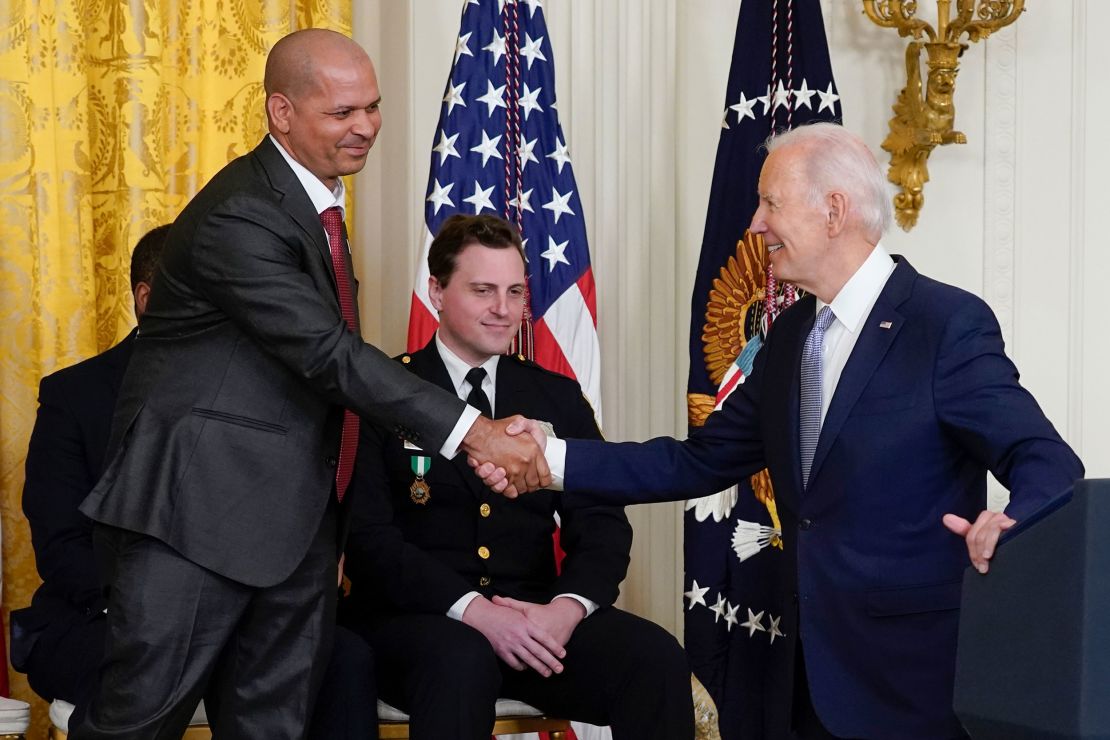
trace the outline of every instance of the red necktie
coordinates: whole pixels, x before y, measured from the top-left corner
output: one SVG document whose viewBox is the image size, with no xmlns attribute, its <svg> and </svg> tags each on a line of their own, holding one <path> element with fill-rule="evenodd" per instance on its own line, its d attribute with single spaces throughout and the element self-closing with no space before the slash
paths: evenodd
<svg viewBox="0 0 1110 740">
<path fill-rule="evenodd" d="M 336 282 L 341 313 L 349 331 L 357 331 L 357 321 L 351 287 L 348 276 L 345 256 L 346 248 L 342 233 L 342 213 L 340 207 L 334 206 L 322 211 L 320 218 L 328 237 L 332 261 Z M 352 476 L 359 436 L 359 417 L 349 409 L 344 410 L 340 447 L 336 475 L 336 492 L 338 501 L 342 501 Z"/>
</svg>

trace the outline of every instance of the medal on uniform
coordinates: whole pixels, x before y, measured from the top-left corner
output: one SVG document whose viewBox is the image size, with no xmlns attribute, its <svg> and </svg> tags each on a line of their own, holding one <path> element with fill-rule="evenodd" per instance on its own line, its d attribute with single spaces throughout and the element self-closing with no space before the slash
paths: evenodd
<svg viewBox="0 0 1110 740">
<path fill-rule="evenodd" d="M 430 487 L 424 479 L 424 476 L 431 465 L 431 458 L 424 456 L 412 456 L 410 459 L 410 465 L 415 475 L 414 480 L 410 487 L 410 497 L 414 504 L 425 505 L 430 497 Z"/>
</svg>

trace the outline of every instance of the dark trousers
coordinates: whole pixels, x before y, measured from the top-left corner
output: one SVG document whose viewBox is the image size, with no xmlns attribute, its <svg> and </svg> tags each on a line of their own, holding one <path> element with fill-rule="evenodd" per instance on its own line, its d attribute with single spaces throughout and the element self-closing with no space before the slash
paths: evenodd
<svg viewBox="0 0 1110 740">
<path fill-rule="evenodd" d="M 498 697 L 519 699 L 552 715 L 611 727 L 615 740 L 638 739 L 681 740 L 695 736 L 689 669 L 684 652 L 672 636 L 656 624 L 614 608 L 603 608 L 580 623 L 566 646 L 563 673 L 544 678 L 531 669 L 517 672 L 499 660 L 482 633 L 446 616 L 410 614 L 389 618 L 371 625 L 354 625 L 373 645 L 381 698 L 409 713 L 412 740 L 488 740 L 494 720 L 494 704 Z"/>
<path fill-rule="evenodd" d="M 76 612 L 49 625 L 39 637 L 29 655 L 26 670 L 28 681 L 33 691 L 48 701 L 62 699 L 76 706 L 71 722 L 77 724 L 89 700 L 96 675 L 102 660 L 106 629 L 106 619 L 103 613 L 97 611 L 87 614 Z"/>
<path fill-rule="evenodd" d="M 358 635 L 339 625 L 335 631 L 331 655 L 319 691 L 307 736 L 308 740 L 378 740 L 375 673 L 372 648 Z"/>
<path fill-rule="evenodd" d="M 70 733 L 71 740 L 180 738 L 199 701 L 204 697 L 211 727 L 220 737 L 299 740 L 304 737 L 331 646 L 336 598 L 336 527 L 334 507 L 330 507 L 304 560 L 285 581 L 270 588 L 254 588 L 228 579 L 192 563 L 155 538 L 98 525 L 95 536 L 99 550 L 107 555 L 110 589 L 105 659 L 84 722 Z"/>
</svg>

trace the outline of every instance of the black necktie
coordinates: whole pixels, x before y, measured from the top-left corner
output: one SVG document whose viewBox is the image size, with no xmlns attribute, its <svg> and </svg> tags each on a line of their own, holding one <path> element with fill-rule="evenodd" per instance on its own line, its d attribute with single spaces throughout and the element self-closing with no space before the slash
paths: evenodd
<svg viewBox="0 0 1110 740">
<path fill-rule="evenodd" d="M 482 388 L 482 383 L 486 376 L 486 371 L 481 367 L 477 367 L 469 370 L 465 377 L 466 381 L 471 385 L 471 390 L 467 398 L 467 403 L 478 410 L 484 415 L 489 418 L 493 418 L 491 406 L 489 399 Z"/>
</svg>

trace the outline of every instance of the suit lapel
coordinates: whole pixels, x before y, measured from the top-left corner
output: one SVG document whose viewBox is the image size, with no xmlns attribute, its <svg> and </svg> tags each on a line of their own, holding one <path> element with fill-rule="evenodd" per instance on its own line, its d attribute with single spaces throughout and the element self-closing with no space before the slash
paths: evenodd
<svg viewBox="0 0 1110 740">
<path fill-rule="evenodd" d="M 906 260 L 896 257 L 898 266 L 891 275 L 870 313 L 865 320 L 858 339 L 841 375 L 822 426 L 810 473 L 811 481 L 818 475 L 821 465 L 840 432 L 851 411 L 872 378 L 905 322 L 905 318 L 897 309 L 909 295 L 917 273 Z"/>
<path fill-rule="evenodd" d="M 502 357 L 498 362 L 494 412 L 495 418 L 503 418 L 517 414 L 530 415 L 526 412 L 529 407 L 527 403 L 528 393 L 515 360 L 509 357 Z"/>
<path fill-rule="evenodd" d="M 436 345 L 434 336 L 425 347 L 412 355 L 413 361 L 413 369 L 416 375 L 442 388 L 452 394 L 456 395 L 456 390 Z M 465 486 L 477 495 L 482 495 L 488 490 L 473 473 L 469 466 L 466 455 L 460 454 L 453 459 L 440 462 L 453 467 L 461 481 Z"/>
<path fill-rule="evenodd" d="M 320 218 L 302 185 L 277 148 L 267 135 L 254 152 L 269 178 L 271 186 L 280 197 L 282 207 L 303 230 L 315 246 L 330 278 L 334 293 L 338 298 L 338 291 L 332 266 L 330 250 Z"/>
</svg>

